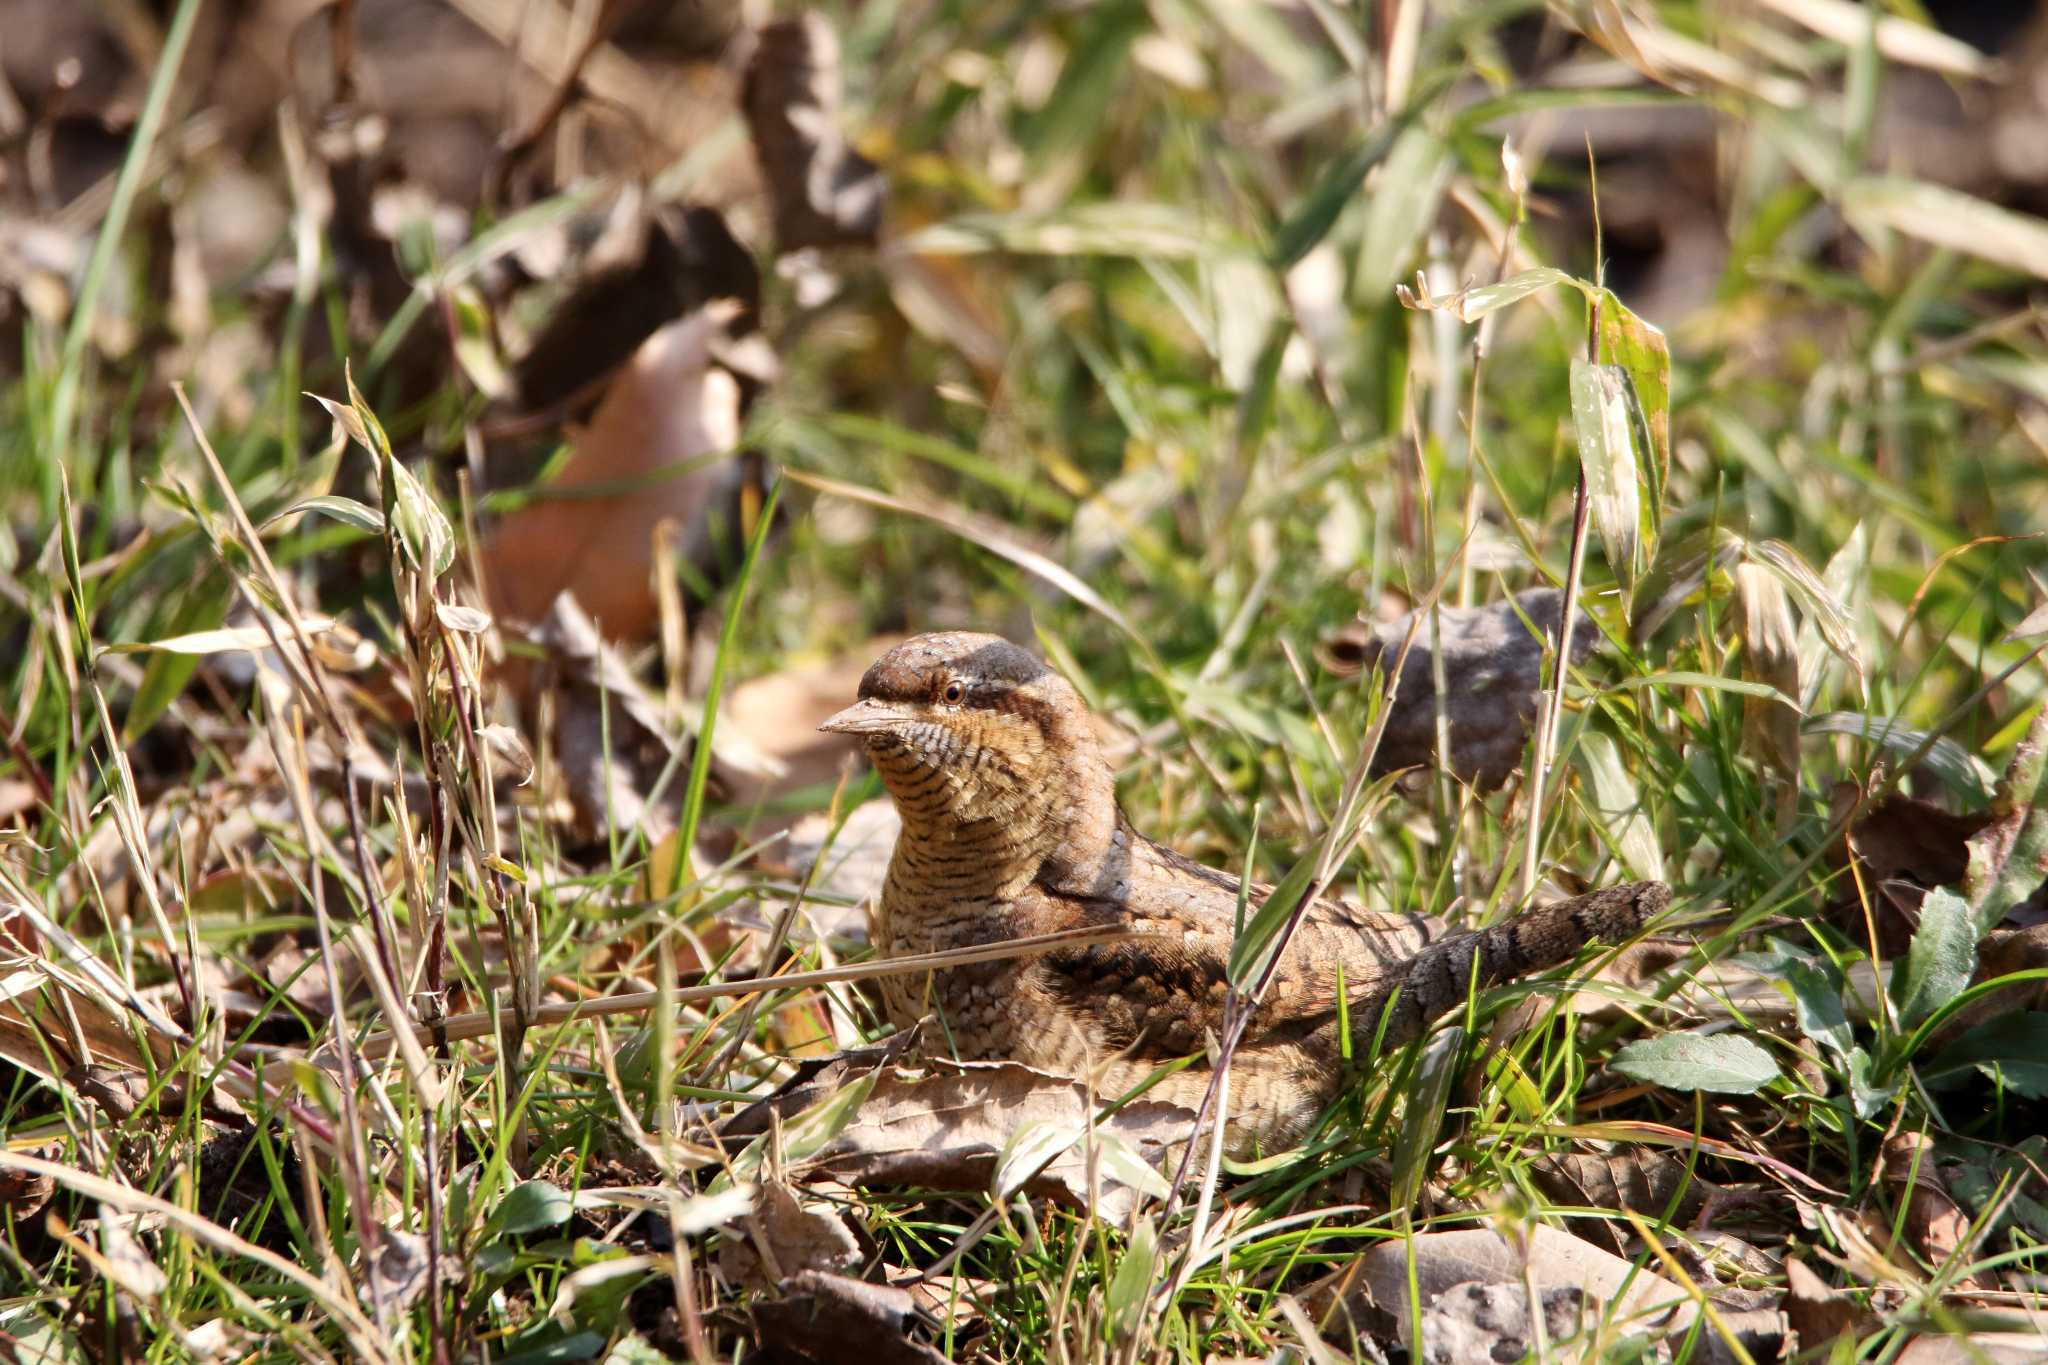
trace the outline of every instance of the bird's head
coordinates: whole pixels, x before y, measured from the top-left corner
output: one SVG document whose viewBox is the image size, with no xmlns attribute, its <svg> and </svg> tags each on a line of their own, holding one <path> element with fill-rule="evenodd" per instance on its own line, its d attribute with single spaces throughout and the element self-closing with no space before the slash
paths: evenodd
<svg viewBox="0 0 2048 1365">
<path fill-rule="evenodd" d="M 1109 784 L 1081 698 L 1063 677 L 1021 648 L 999 637 L 963 631 L 917 636 L 884 654 L 864 674 L 855 704 L 829 718 L 820 729 L 859 737 L 909 828 L 942 829 L 995 824 L 1028 839 L 1071 802 Z"/>
</svg>

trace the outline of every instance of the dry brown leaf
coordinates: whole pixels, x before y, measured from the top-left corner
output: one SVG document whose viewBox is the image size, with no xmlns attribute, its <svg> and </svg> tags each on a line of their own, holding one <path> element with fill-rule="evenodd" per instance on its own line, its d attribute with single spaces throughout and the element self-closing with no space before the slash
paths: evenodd
<svg viewBox="0 0 2048 1365">
<path fill-rule="evenodd" d="M 573 455 L 541 498 L 507 517 L 487 540 L 481 553 L 494 611 L 503 618 L 525 622 L 540 621 L 558 596 L 568 592 L 611 640 L 651 639 L 659 616 L 653 581 L 657 569 L 656 530 L 665 522 L 679 529 L 678 551 L 692 562 L 711 557 L 714 537 L 739 538 L 744 530 L 722 505 L 736 498 L 745 470 L 734 456 L 740 438 L 741 388 L 731 373 L 713 364 L 713 342 L 739 311 L 738 303 L 722 299 L 652 333 L 613 381 L 586 428 L 572 432 Z"/>
<path fill-rule="evenodd" d="M 784 253 L 808 247 L 873 244 L 878 237 L 888 185 L 882 171 L 851 148 L 839 126 L 843 89 L 838 38 L 823 15 L 809 13 L 761 29 L 740 97 L 773 207 L 777 250 Z"/>
<path fill-rule="evenodd" d="M 1531 1329 L 1528 1291 L 1519 1283 L 1468 1283 L 1452 1286 L 1422 1313 L 1419 1359 L 1427 1365 L 1458 1365 L 1469 1361 L 1522 1359 L 1538 1348 L 1538 1337 Z M 1553 1347 L 1576 1340 L 1599 1321 L 1584 1291 L 1575 1286 L 1552 1285 L 1539 1290 L 1544 1322 L 1541 1341 Z"/>
<path fill-rule="evenodd" d="M 1782 1306 L 1794 1334 L 1793 1344 L 1801 1351 L 1811 1351 L 1833 1341 L 1845 1333 L 1861 1336 L 1876 1325 L 1875 1318 L 1856 1304 L 1847 1293 L 1832 1289 L 1799 1257 L 1789 1257 L 1785 1263 L 1787 1284 Z"/>
<path fill-rule="evenodd" d="M 657 330 L 722 298 L 739 304 L 729 325 L 712 335 L 707 348 L 747 387 L 773 382 L 774 358 L 758 341 L 754 318 L 759 308 L 759 273 L 752 257 L 732 234 L 722 215 L 710 208 L 648 210 L 638 193 L 625 193 L 611 206 L 608 223 L 581 263 L 581 278 L 513 368 L 520 403 L 528 414 L 550 413 L 565 407 L 582 414 L 608 381 Z"/>
<path fill-rule="evenodd" d="M 2039 1365 L 2048 1355 L 2048 1344 L 2039 1334 L 1979 1332 L 1963 1336 L 1923 1335 L 1912 1340 L 1894 1359 L 1894 1365 Z"/>
<path fill-rule="evenodd" d="M 1688 1176 L 1688 1162 L 1683 1152 L 1643 1146 L 1623 1146 L 1611 1151 L 1551 1154 L 1539 1157 L 1530 1166 L 1530 1177 L 1538 1189 L 1558 1203 L 1578 1207 L 1633 1211 L 1655 1220 L 1671 1209 L 1671 1222 L 1690 1222 L 1716 1187 L 1694 1174 Z M 1587 1220 L 1578 1227 L 1581 1235 L 1619 1253 L 1625 1250 L 1629 1238 L 1626 1222 Z"/>
<path fill-rule="evenodd" d="M 1910 942 L 1922 892 L 1931 887 L 1959 884 L 1968 869 L 1969 843 L 1992 819 L 1984 813 L 1955 814 L 1927 801 L 1894 793 L 1869 806 L 1828 853 L 1832 867 L 1845 868 L 1853 849 L 1864 885 L 1872 889 L 1873 906 L 1879 911 L 1880 945 L 1889 956 L 1902 952 Z M 1854 805 L 1859 789 L 1853 782 L 1838 782 L 1831 791 L 1831 820 L 1837 821 Z M 1845 881 L 1836 906 L 1837 914 L 1849 917 L 1861 938 L 1861 913 L 1854 885 Z"/>
<path fill-rule="evenodd" d="M 726 1275 L 750 1289 L 765 1290 L 802 1271 L 849 1272 L 861 1262 L 860 1245 L 842 1218 L 824 1203 L 805 1204 L 791 1185 L 781 1180 L 765 1180 L 759 1185 L 754 1212 L 743 1219 L 745 1237 L 727 1237 L 721 1252 L 721 1268 Z"/>
<path fill-rule="evenodd" d="M 892 1058 L 910 1046 L 901 1036 L 883 1048 L 867 1049 L 805 1067 L 775 1095 L 740 1113 L 723 1130 L 728 1138 L 766 1131 L 771 1113 L 788 1117 L 809 1108 L 872 1071 L 874 1088 L 853 1118 L 826 1145 L 794 1169 L 797 1176 L 824 1175 L 854 1186 L 903 1185 L 962 1191 L 987 1190 L 1013 1137 L 1028 1126 L 1039 1134 L 1070 1133 L 1077 1139 L 1064 1147 L 1050 1141 L 1039 1152 L 1057 1152 L 1021 1188 L 1075 1206 L 1090 1206 L 1087 1142 L 1080 1137 L 1092 1112 L 1085 1084 L 1014 1063 L 933 1061 L 923 1071 L 898 1068 Z M 1139 1204 L 1140 1165 L 1156 1172 L 1171 1150 L 1191 1133 L 1194 1115 L 1180 1106 L 1141 1097 L 1095 1124 L 1093 1145 L 1119 1150 L 1098 1158 L 1096 1214 L 1116 1223 Z"/>
<path fill-rule="evenodd" d="M 55 1191 L 55 1180 L 46 1174 L 11 1169 L 0 1172 L 0 1210 L 18 1226 L 34 1226 L 29 1222 L 46 1207 Z M 29 1150 L 29 1155 L 51 1162 L 61 1160 L 65 1153 L 65 1144 L 59 1141 Z"/>
<path fill-rule="evenodd" d="M 910 1335 L 919 1318 L 916 1299 L 906 1290 L 819 1271 L 803 1271 L 784 1281 L 777 1296 L 759 1300 L 750 1306 L 757 1341 L 768 1355 L 782 1352 L 824 1365 L 857 1359 L 867 1365 L 947 1365 L 946 1356 Z"/>
<path fill-rule="evenodd" d="M 1901 1231 L 1907 1248 L 1927 1267 L 1937 1271 L 1950 1264 L 1969 1243 L 1970 1220 L 1951 1197 L 1936 1164 L 1933 1141 L 1919 1133 L 1897 1133 L 1885 1143 L 1882 1175 L 1907 1206 Z M 1964 1294 L 1980 1292 L 1985 1286 L 1973 1276 L 1961 1275 L 1952 1282 L 1950 1288 Z M 1904 1259 L 1906 1248 L 1890 1246 L 1895 1259 Z"/>
<path fill-rule="evenodd" d="M 598 837 L 610 824 L 624 830 L 645 824 L 655 840 L 672 828 L 685 784 L 674 776 L 656 800 L 653 788 L 661 773 L 674 767 L 680 742 L 661 704 L 603 637 L 575 597 L 557 597 L 528 637 L 544 651 L 545 662 L 508 668 L 506 683 L 520 694 L 529 715 L 538 720 L 540 694 L 554 688 L 552 760 L 574 810 L 577 833 L 587 839 Z M 720 725 L 714 735 L 711 778 L 719 795 L 756 788 L 780 778 L 781 767 Z"/>
<path fill-rule="evenodd" d="M 858 942 L 867 940 L 867 907 L 880 893 L 902 824 L 892 801 L 872 800 L 850 812 L 827 848 L 825 841 L 832 828 L 829 817 L 819 812 L 804 817 L 789 829 L 782 854 L 796 876 L 812 875 L 813 900 L 806 902 L 806 910 L 821 935 Z M 822 857 L 823 865 L 813 875 L 812 868 Z"/>
<path fill-rule="evenodd" d="M 1546 642 L 1556 631 L 1562 608 L 1562 592 L 1544 587 L 1482 608 L 1440 608 L 1452 772 L 1485 790 L 1500 787 L 1520 762 L 1541 681 Z M 1374 773 L 1436 765 L 1436 692 L 1430 624 L 1425 620 L 1417 630 L 1373 765 Z M 1412 615 L 1380 624 L 1357 621 L 1327 636 L 1317 651 L 1325 667 L 1340 676 L 1353 676 L 1397 655 L 1411 625 Z M 1587 657 L 1601 636 L 1596 624 L 1581 615 L 1571 643 L 1574 662 Z M 1533 636 L 1521 616 L 1525 615 L 1544 635 Z"/>
<path fill-rule="evenodd" d="M 1419 1235 L 1413 1239 L 1413 1271 L 1422 1306 L 1429 1308 L 1444 1294 L 1467 1282 L 1522 1284 L 1525 1264 L 1537 1289 L 1573 1288 L 1602 1303 L 1619 1302 L 1619 1311 L 1658 1331 L 1683 1330 L 1695 1316 L 1694 1304 L 1677 1285 L 1574 1236 L 1541 1224 L 1526 1227 L 1527 1246 L 1518 1248 L 1493 1228 L 1475 1228 Z M 1411 1271 L 1408 1245 L 1399 1239 L 1382 1243 L 1304 1292 L 1301 1299 L 1317 1322 L 1327 1324 L 1340 1307 L 1359 1322 L 1376 1320 L 1375 1313 L 1405 1319 Z"/>
<path fill-rule="evenodd" d="M 1743 750 L 1784 777 L 1797 778 L 1800 765 L 1800 716 L 1794 703 L 1801 695 L 1797 629 L 1792 616 L 1788 592 L 1779 576 L 1760 564 L 1745 562 L 1737 565 L 1734 573 L 1739 609 L 1739 631 L 1743 649 L 1743 679 L 1771 687 L 1791 702 L 1746 695 L 1743 704 Z"/>
</svg>

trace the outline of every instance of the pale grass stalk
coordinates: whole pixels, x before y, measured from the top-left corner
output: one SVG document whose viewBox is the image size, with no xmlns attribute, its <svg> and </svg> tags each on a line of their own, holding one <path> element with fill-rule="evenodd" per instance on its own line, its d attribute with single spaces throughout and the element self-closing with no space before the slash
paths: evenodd
<svg viewBox="0 0 2048 1365">
<path fill-rule="evenodd" d="M 362 1316 L 360 1309 L 336 1291 L 335 1287 L 289 1260 L 250 1242 L 202 1217 L 168 1201 L 60 1163 L 0 1149 L 0 1169 L 48 1178 L 86 1197 L 103 1202 L 126 1214 L 149 1214 L 213 1250 L 252 1260 L 301 1289 L 342 1327 L 357 1357 L 381 1365 L 399 1365 L 380 1331 Z"/>
<path fill-rule="evenodd" d="M 1008 940 L 967 948 L 872 961 L 819 970 L 677 988 L 670 997 L 678 1004 L 733 996 L 926 971 L 1010 958 L 1053 949 L 1109 943 L 1134 936 L 1135 931 L 1123 926 L 1091 926 Z M 593 1018 L 645 1013 L 662 1000 L 660 991 L 642 991 L 581 1001 L 542 1005 L 535 1011 L 529 1026 L 553 1025 Z M 448 1040 L 457 1041 L 485 1036 L 496 1030 L 496 1015 L 486 1011 L 449 1017 L 444 1026 Z M 390 1030 L 367 1035 L 362 1044 L 363 1052 L 386 1051 L 397 1045 Z M 414 1036 L 431 1035 L 425 1026 L 416 1026 Z"/>
</svg>

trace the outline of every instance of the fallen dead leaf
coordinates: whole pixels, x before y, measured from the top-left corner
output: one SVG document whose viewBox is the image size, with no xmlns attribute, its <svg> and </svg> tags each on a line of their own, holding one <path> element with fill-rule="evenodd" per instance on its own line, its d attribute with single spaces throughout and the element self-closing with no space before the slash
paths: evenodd
<svg viewBox="0 0 2048 1365">
<path fill-rule="evenodd" d="M 841 1089 L 873 1073 L 873 1089 L 856 1113 L 823 1147 L 793 1167 L 796 1176 L 823 1175 L 853 1186 L 912 1186 L 961 1191 L 988 1190 L 1013 1137 L 1028 1126 L 1048 1136 L 1045 1164 L 1021 1188 L 1075 1206 L 1089 1206 L 1088 1142 L 1080 1139 L 1092 1113 L 1085 1084 L 1010 1062 L 957 1062 L 935 1059 L 922 1071 L 897 1066 L 889 1049 L 870 1049 L 802 1069 L 780 1092 L 736 1116 L 723 1130 L 727 1138 L 764 1132 L 772 1112 L 786 1118 L 810 1109 Z M 1093 1144 L 1099 1149 L 1095 1213 L 1118 1223 L 1137 1207 L 1146 1178 L 1192 1130 L 1194 1115 L 1179 1105 L 1140 1098 L 1095 1124 Z M 1073 1135 L 1073 1141 L 1050 1141 L 1054 1133 Z"/>
<path fill-rule="evenodd" d="M 521 695 L 528 714 L 538 720 L 540 694 L 553 689 L 553 756 L 556 772 L 574 809 L 577 833 L 588 840 L 612 826 L 625 830 L 645 824 L 654 840 L 672 830 L 685 783 L 674 778 L 657 794 L 654 787 L 663 771 L 679 771 L 677 756 L 681 743 L 660 702 L 605 639 L 575 597 L 566 594 L 555 599 L 528 637 L 545 655 L 541 663 L 526 661 L 507 669 L 506 683 Z M 721 724 L 714 733 L 711 779 L 719 795 L 761 786 L 780 778 L 781 766 Z"/>
<path fill-rule="evenodd" d="M 1679 1286 L 1591 1243 L 1542 1224 L 1527 1227 L 1527 1247 L 1518 1248 L 1499 1232 L 1486 1227 L 1416 1235 L 1411 1268 L 1408 1244 L 1398 1240 L 1386 1241 L 1309 1288 L 1300 1297 L 1317 1322 L 1326 1326 L 1340 1309 L 1359 1322 L 1406 1318 L 1411 1270 L 1425 1310 L 1457 1286 L 1473 1282 L 1522 1284 L 1525 1265 L 1537 1290 L 1569 1287 L 1601 1303 L 1618 1303 L 1617 1312 L 1659 1333 L 1688 1328 L 1697 1310 Z"/>
<path fill-rule="evenodd" d="M 745 470 L 734 457 L 740 438 L 741 388 L 731 373 L 713 364 L 712 343 L 740 306 L 722 299 L 653 332 L 613 381 L 587 427 L 571 432 L 574 453 L 540 498 L 505 518 L 484 544 L 482 557 L 493 609 L 500 617 L 528 623 L 540 620 L 558 596 L 568 592 L 611 640 L 651 639 L 659 616 L 653 574 L 660 571 L 655 532 L 665 522 L 679 528 L 678 552 L 693 563 L 712 556 L 714 537 L 737 538 L 744 532 L 725 504 L 736 499 Z"/>
<path fill-rule="evenodd" d="M 948 1365 L 945 1355 L 910 1335 L 921 1316 L 915 1298 L 906 1290 L 819 1271 L 803 1271 L 784 1281 L 777 1296 L 756 1301 L 750 1308 L 758 1343 L 769 1353 L 784 1352 L 825 1365 L 856 1359 L 868 1365 Z"/>
<path fill-rule="evenodd" d="M 759 1188 L 755 1209 L 744 1221 L 745 1237 L 727 1237 L 721 1252 L 721 1269 L 730 1277 L 751 1289 L 766 1290 L 802 1271 L 847 1272 L 860 1263 L 860 1245 L 842 1217 L 824 1203 L 805 1204 L 794 1187 L 781 1180 L 764 1180 Z"/>
<path fill-rule="evenodd" d="M 1920 1133 L 1897 1133 L 1884 1144 L 1883 1177 L 1906 1206 L 1901 1234 L 1905 1245 L 1925 1266 L 1938 1270 L 1950 1264 L 1970 1242 L 1970 1221 L 1950 1195 L 1937 1164 L 1932 1140 Z M 1972 1275 L 1960 1275 L 1949 1286 L 1961 1294 L 1979 1293 L 1985 1286 Z M 1902 1260 L 1904 1248 L 1892 1247 L 1894 1257 Z"/>
<path fill-rule="evenodd" d="M 796 876 L 812 875 L 813 898 L 805 906 L 819 934 L 861 943 L 867 938 L 867 905 L 880 893 L 902 824 L 892 802 L 874 799 L 850 812 L 827 848 L 832 823 L 822 812 L 805 816 L 788 830 L 783 854 Z M 824 863 L 813 875 L 812 868 L 822 857 Z"/>
<path fill-rule="evenodd" d="M 1917 924 L 1919 904 L 1928 888 L 1959 884 L 1968 870 L 1969 841 L 1983 831 L 1992 817 L 1981 813 L 1957 814 L 1918 798 L 1893 793 L 1870 806 L 1829 850 L 1830 865 L 1846 869 L 1852 853 L 1877 915 L 1879 946 L 1888 956 L 1905 952 Z M 1862 912 L 1854 883 L 1845 880 L 1832 910 L 1837 920 L 1863 937 Z M 1837 821 L 1854 805 L 1859 789 L 1853 782 L 1837 782 L 1830 795 L 1831 820 Z"/>
<path fill-rule="evenodd" d="M 777 247 L 782 254 L 808 247 L 874 244 L 879 234 L 888 184 L 881 170 L 850 147 L 839 125 L 843 95 L 839 42 L 829 22 L 820 14 L 810 13 L 763 27 L 746 74 L 741 100 L 772 203 Z"/>
<path fill-rule="evenodd" d="M 739 305 L 729 324 L 708 338 L 708 350 L 740 379 L 743 391 L 773 382 L 775 361 L 753 328 L 761 294 L 758 269 L 721 214 L 711 208 L 648 207 L 638 191 L 628 191 L 612 204 L 603 227 L 581 264 L 580 279 L 513 367 L 518 396 L 525 413 L 586 412 L 616 373 L 661 328 L 723 298 Z"/>
<path fill-rule="evenodd" d="M 1514 599 L 1477 608 L 1440 608 L 1452 772 L 1486 791 L 1501 786 L 1520 762 L 1541 681 L 1545 644 L 1557 627 L 1564 599 L 1557 589 L 1526 590 Z M 1430 627 L 1426 620 L 1416 633 L 1372 768 L 1375 773 L 1435 765 L 1436 689 Z M 1385 623 L 1354 622 L 1332 633 L 1319 645 L 1318 658 L 1337 676 L 1352 677 L 1397 654 L 1411 626 L 1412 614 Z M 1573 634 L 1572 660 L 1585 659 L 1601 636 L 1596 624 L 1582 616 Z M 1544 635 L 1532 635 L 1521 614 Z"/>
<path fill-rule="evenodd" d="M 1530 1164 L 1530 1177 L 1539 1190 L 1562 1205 L 1612 1210 L 1629 1210 L 1654 1219 L 1671 1210 L 1672 1223 L 1691 1221 L 1715 1187 L 1688 1170 L 1686 1155 L 1672 1150 L 1628 1145 L 1607 1152 L 1560 1153 L 1541 1156 Z M 1580 1234 L 1620 1254 L 1628 1246 L 1627 1224 L 1617 1221 L 1585 1220 Z"/>
<path fill-rule="evenodd" d="M 1521 1283 L 1467 1283 L 1449 1287 L 1422 1315 L 1419 1359 L 1429 1365 L 1453 1365 L 1480 1360 L 1518 1360 L 1537 1350 L 1539 1339 L 1531 1327 L 1529 1295 Z M 1541 1341 L 1554 1348 L 1571 1343 L 1599 1320 L 1590 1312 L 1586 1292 L 1571 1286 L 1550 1286 L 1539 1290 L 1544 1323 Z"/>
</svg>

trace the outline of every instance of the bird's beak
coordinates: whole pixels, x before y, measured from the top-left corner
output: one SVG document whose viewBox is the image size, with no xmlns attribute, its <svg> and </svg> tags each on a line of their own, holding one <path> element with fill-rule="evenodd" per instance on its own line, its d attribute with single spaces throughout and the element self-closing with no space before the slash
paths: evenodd
<svg viewBox="0 0 2048 1365">
<path fill-rule="evenodd" d="M 835 714 L 818 726 L 819 731 L 857 735 L 866 735 L 890 732 L 912 719 L 905 710 L 878 699 L 867 698 Z"/>
</svg>

